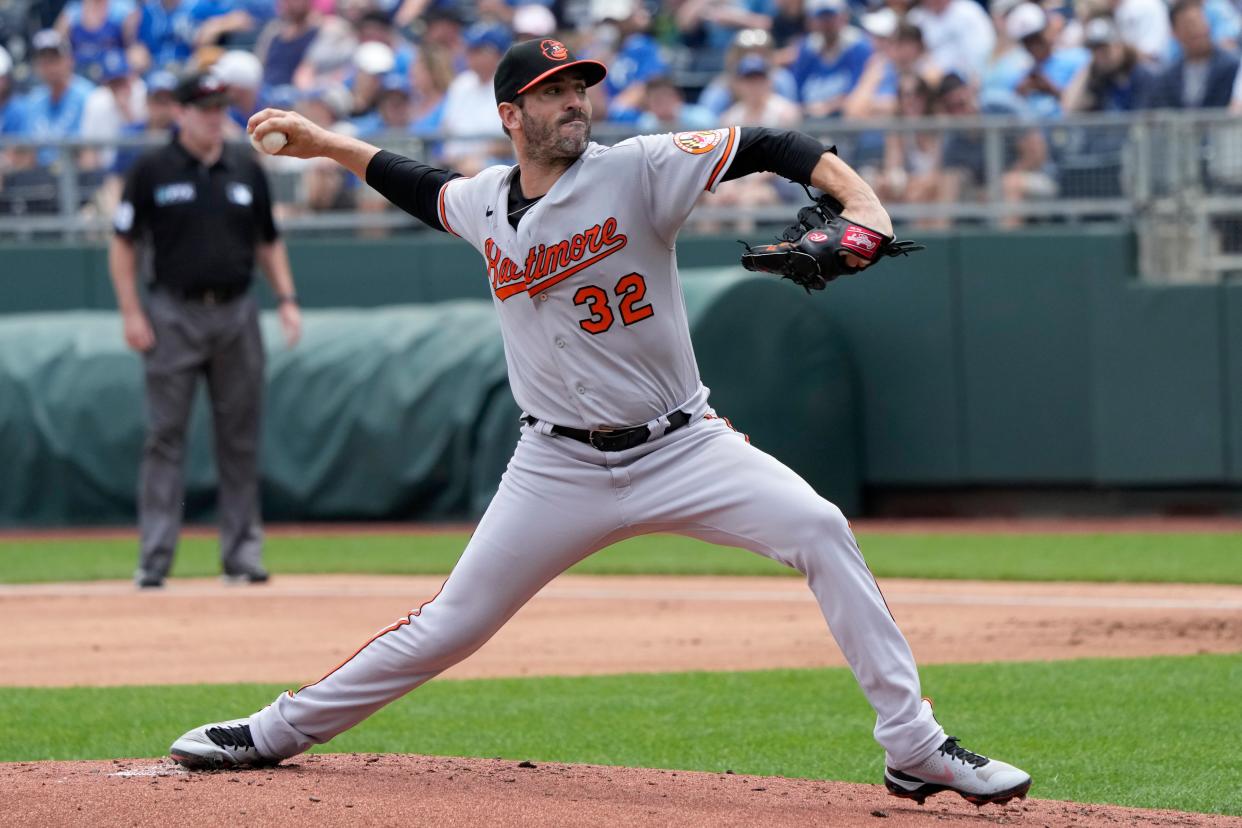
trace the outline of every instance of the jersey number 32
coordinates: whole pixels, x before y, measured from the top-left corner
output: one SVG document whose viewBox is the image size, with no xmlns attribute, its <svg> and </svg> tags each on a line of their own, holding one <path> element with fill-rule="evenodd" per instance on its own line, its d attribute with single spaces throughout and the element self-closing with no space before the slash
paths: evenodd
<svg viewBox="0 0 1242 828">
<path fill-rule="evenodd" d="M 626 327 L 654 315 L 654 311 L 650 304 L 641 304 L 645 296 L 646 286 L 643 276 L 637 273 L 630 273 L 620 278 L 612 292 L 616 296 L 622 322 Z M 602 333 L 610 329 L 616 320 L 608 294 L 603 288 L 594 285 L 581 287 L 574 295 L 574 305 L 586 305 L 591 315 L 579 322 L 582 329 L 593 335 Z"/>
</svg>

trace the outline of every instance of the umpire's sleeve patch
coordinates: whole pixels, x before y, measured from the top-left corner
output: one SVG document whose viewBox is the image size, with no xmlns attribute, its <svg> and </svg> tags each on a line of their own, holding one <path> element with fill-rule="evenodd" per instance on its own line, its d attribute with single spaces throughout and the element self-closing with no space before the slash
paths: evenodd
<svg viewBox="0 0 1242 828">
<path fill-rule="evenodd" d="M 133 229 L 134 215 L 134 208 L 131 202 L 123 201 L 118 204 L 114 214 L 113 223 L 115 231 L 121 234 L 127 234 Z"/>
</svg>

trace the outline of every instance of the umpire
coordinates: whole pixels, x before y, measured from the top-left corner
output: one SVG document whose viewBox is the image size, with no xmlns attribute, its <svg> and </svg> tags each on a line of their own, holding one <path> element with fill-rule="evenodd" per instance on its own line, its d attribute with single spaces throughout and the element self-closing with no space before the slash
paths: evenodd
<svg viewBox="0 0 1242 828">
<path fill-rule="evenodd" d="M 172 141 L 143 155 L 130 170 L 115 216 L 109 263 L 128 346 L 144 355 L 147 424 L 138 495 L 141 550 L 135 581 L 140 588 L 161 588 L 172 564 L 182 520 L 184 447 L 187 424 L 199 377 L 205 377 L 210 399 L 219 487 L 218 505 L 223 576 L 232 583 L 263 583 L 269 577 L 262 564 L 258 485 L 258 453 L 264 362 L 256 299 L 250 291 L 256 259 L 277 296 L 281 326 L 289 347 L 299 340 L 301 325 L 286 248 L 276 232 L 266 177 L 249 147 L 224 144 L 228 91 L 208 73 L 194 73 L 183 78 L 174 91 L 180 109 Z M 138 246 L 150 249 L 150 279 L 144 303 L 137 288 Z"/>
</svg>

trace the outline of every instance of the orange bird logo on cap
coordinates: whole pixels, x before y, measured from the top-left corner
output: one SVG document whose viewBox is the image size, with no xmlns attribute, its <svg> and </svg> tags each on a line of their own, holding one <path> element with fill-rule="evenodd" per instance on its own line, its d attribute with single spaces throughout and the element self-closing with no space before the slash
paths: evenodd
<svg viewBox="0 0 1242 828">
<path fill-rule="evenodd" d="M 541 49 L 544 55 L 549 59 L 559 61 L 567 59 L 568 55 L 568 50 L 560 41 L 548 39 L 541 42 Z"/>
</svg>

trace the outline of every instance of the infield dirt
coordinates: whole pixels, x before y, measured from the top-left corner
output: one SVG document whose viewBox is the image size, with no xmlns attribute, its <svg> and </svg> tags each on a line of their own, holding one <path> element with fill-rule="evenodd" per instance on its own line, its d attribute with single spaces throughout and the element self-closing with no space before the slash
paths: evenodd
<svg viewBox="0 0 1242 828">
<path fill-rule="evenodd" d="M 263 682 L 300 684 L 324 674 L 383 628 L 438 592 L 440 577 L 338 576 L 278 576 L 266 586 L 228 587 L 210 579 L 172 580 L 167 590 L 139 593 L 127 582 L 0 586 L 0 662 L 6 665 L 0 685 L 33 686 Z M 819 667 L 845 664 L 808 589 L 798 578 L 563 576 L 550 584 L 481 650 L 444 674 L 455 678 Z M 999 660 L 1150 656 L 1242 651 L 1242 586 L 979 582 L 882 579 L 885 596 L 921 664 Z"/>
<path fill-rule="evenodd" d="M 171 825 L 459 826 L 466 825 L 631 826 L 878 826 L 985 825 L 1056 826 L 1242 826 L 1239 818 L 1039 800 L 1015 800 L 1007 805 L 976 808 L 954 795 L 940 794 L 922 806 L 887 795 L 879 786 L 739 775 L 543 763 L 527 767 L 512 761 L 381 755 L 315 755 L 268 770 L 188 774 L 170 763 L 141 760 L 102 762 L 0 764 L 0 785 L 7 794 L 0 802 L 0 823 L 14 825 L 104 826 Z"/>
</svg>

